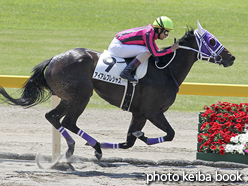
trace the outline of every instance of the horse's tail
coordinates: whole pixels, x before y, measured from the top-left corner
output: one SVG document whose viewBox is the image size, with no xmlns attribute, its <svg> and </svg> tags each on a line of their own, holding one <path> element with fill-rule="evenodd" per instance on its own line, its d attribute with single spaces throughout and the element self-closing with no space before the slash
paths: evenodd
<svg viewBox="0 0 248 186">
<path fill-rule="evenodd" d="M 34 106 L 40 103 L 45 101 L 51 97 L 51 91 L 48 85 L 44 76 L 44 72 L 46 68 L 50 62 L 52 58 L 49 59 L 44 61 L 35 67 L 33 69 L 33 73 L 30 78 L 26 81 L 22 88 L 21 98 L 16 99 L 9 95 L 1 85 L 0 88 L 0 94 L 1 94 L 5 97 L 4 101 L 10 104 L 15 105 L 26 107 L 26 108 Z"/>
</svg>

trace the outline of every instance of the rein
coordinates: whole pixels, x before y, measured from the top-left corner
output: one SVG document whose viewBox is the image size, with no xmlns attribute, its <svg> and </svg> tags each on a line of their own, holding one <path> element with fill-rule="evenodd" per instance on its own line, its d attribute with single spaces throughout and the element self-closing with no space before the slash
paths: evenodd
<svg viewBox="0 0 248 186">
<path fill-rule="evenodd" d="M 177 80 L 176 80 L 172 71 L 170 67 L 171 66 L 168 66 L 171 73 L 171 75 L 177 87 L 177 94 L 179 91 L 179 86 Z"/>
<path fill-rule="evenodd" d="M 160 68 L 157 64 L 159 63 L 159 58 L 156 58 L 155 61 L 155 66 L 159 69 L 163 69 L 167 67 L 167 65 L 168 67 L 171 62 L 172 62 L 176 55 L 176 51 L 174 51 L 173 57 L 171 59 L 165 66 L 161 67 Z"/>
</svg>

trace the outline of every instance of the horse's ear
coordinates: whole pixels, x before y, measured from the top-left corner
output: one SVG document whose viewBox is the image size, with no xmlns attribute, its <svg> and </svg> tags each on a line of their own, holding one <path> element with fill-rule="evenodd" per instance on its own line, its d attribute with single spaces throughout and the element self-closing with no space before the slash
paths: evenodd
<svg viewBox="0 0 248 186">
<path fill-rule="evenodd" d="M 202 36 L 204 33 L 203 29 L 198 20 L 197 21 L 198 33 Z"/>
</svg>

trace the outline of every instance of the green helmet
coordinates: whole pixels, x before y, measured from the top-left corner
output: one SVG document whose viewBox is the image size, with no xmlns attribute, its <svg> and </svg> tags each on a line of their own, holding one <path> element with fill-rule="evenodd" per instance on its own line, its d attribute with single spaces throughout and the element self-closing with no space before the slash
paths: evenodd
<svg viewBox="0 0 248 186">
<path fill-rule="evenodd" d="M 173 30 L 173 23 L 171 19 L 165 16 L 160 16 L 162 17 L 158 17 L 153 23 L 153 27 L 156 28 L 161 28 L 163 31 L 163 29 L 168 30 Z"/>
</svg>

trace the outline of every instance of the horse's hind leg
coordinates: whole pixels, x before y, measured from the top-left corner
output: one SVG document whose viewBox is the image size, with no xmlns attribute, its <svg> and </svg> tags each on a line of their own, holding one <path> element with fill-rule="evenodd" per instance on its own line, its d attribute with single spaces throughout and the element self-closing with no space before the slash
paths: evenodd
<svg viewBox="0 0 248 186">
<path fill-rule="evenodd" d="M 102 156 L 102 152 L 100 146 L 100 145 L 96 140 L 80 129 L 76 126 L 76 122 L 79 116 L 81 115 L 85 108 L 89 100 L 89 97 L 88 100 L 84 99 L 83 98 L 83 103 L 82 103 L 78 100 L 69 104 L 67 101 L 62 100 L 58 106 L 54 109 L 46 114 L 46 117 L 49 122 L 60 132 L 65 139 L 68 145 L 68 149 L 66 153 L 66 158 L 68 158 L 72 156 L 74 152 L 75 141 L 73 139 L 66 130 L 67 129 L 78 135 L 84 139 L 96 150 L 95 155 L 96 156 L 98 160 L 100 160 Z M 60 119 L 64 116 L 65 116 L 62 122 L 60 124 Z"/>
<path fill-rule="evenodd" d="M 68 111 L 63 120 L 61 124 L 63 124 L 61 125 L 74 133 L 78 135 L 85 140 L 95 149 L 95 155 L 98 160 L 100 160 L 102 156 L 102 152 L 101 150 L 100 143 L 98 142 L 84 131 L 77 127 L 76 122 L 79 116 L 81 115 L 85 108 L 88 103 L 89 99 L 83 98 L 85 99 L 81 99 L 81 102 L 78 98 L 76 101 L 72 102 L 68 105 Z"/>
<path fill-rule="evenodd" d="M 57 107 L 49 112 L 45 114 L 46 119 L 59 131 L 65 139 L 67 143 L 68 147 L 68 149 L 66 153 L 66 158 L 68 158 L 73 155 L 74 150 L 75 142 L 73 139 L 61 124 L 60 121 L 60 120 L 67 112 L 67 103 L 65 100 L 61 100 L 61 101 Z"/>
</svg>

